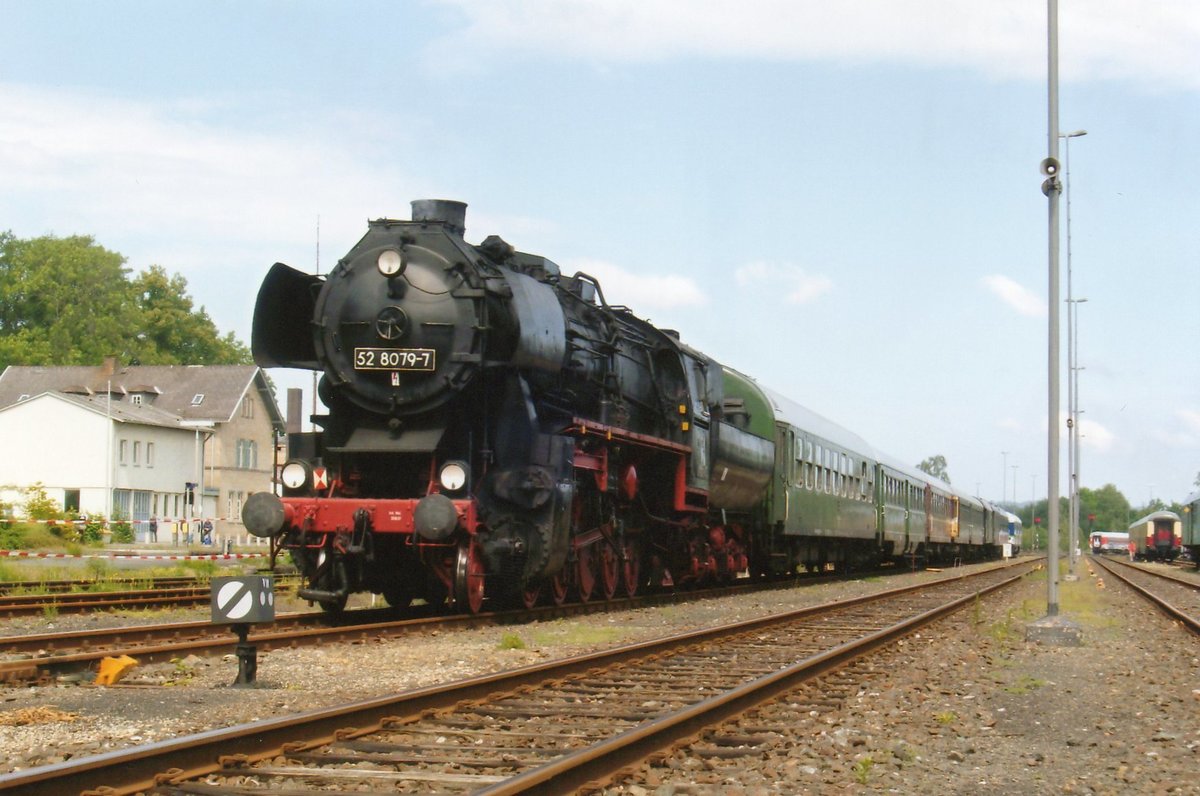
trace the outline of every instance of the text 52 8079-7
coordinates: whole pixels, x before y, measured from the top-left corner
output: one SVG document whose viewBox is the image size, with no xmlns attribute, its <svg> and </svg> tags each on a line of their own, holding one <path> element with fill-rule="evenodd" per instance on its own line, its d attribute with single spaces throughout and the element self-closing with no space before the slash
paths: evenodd
<svg viewBox="0 0 1200 796">
<path fill-rule="evenodd" d="M 435 349 L 354 348 L 354 369 L 360 370 L 415 371 L 434 371 L 436 366 Z"/>
</svg>

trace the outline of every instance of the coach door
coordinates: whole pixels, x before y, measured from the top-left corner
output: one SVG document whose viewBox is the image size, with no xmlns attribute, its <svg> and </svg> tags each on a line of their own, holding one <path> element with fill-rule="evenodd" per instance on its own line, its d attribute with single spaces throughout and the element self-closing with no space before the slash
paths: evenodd
<svg viewBox="0 0 1200 796">
<path fill-rule="evenodd" d="M 707 491 L 709 487 L 710 457 L 710 414 L 708 404 L 708 392 L 707 363 L 687 353 L 682 353 L 688 383 L 690 404 L 683 419 L 687 426 L 684 437 L 692 449 L 690 464 L 690 483 L 693 488 Z"/>
</svg>

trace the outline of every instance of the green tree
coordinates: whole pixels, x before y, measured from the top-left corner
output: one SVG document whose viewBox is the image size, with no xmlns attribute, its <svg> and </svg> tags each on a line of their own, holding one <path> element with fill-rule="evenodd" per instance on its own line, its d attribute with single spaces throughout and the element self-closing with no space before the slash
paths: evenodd
<svg viewBox="0 0 1200 796">
<path fill-rule="evenodd" d="M 1124 532 L 1133 519 L 1131 507 L 1128 500 L 1114 484 L 1107 484 L 1098 490 L 1080 488 L 1080 525 L 1085 531 L 1100 530 Z M 1094 515 L 1096 520 L 1089 520 L 1088 515 Z"/>
<path fill-rule="evenodd" d="M 122 353 L 133 322 L 133 307 L 124 258 L 95 244 L 91 237 L 18 239 L 7 233 L 0 235 L 0 364 L 93 364 L 114 353 Z"/>
<path fill-rule="evenodd" d="M 951 483 L 947 469 L 947 463 L 945 457 L 941 455 L 935 455 L 924 460 L 916 466 L 920 470 L 925 473 L 941 480 L 948 484 Z"/>
<path fill-rule="evenodd" d="M 187 291 L 187 281 L 180 275 L 169 276 L 161 266 L 153 265 L 137 277 L 132 284 L 137 311 L 139 333 L 134 342 L 133 357 L 143 364 L 243 364 L 251 362 L 251 352 L 230 333 L 221 338 L 214 323 L 204 308 L 195 309 Z"/>
<path fill-rule="evenodd" d="M 122 362 L 148 364 L 249 364 L 251 352 L 231 334 L 221 337 L 204 308 L 195 309 L 182 276 L 169 277 L 163 267 L 155 265 L 131 280 L 124 256 L 107 250 L 87 236 L 58 237 L 50 236 L 24 240 L 0 232 L 0 368 L 7 364 L 52 365 L 90 365 L 114 355 Z"/>
</svg>

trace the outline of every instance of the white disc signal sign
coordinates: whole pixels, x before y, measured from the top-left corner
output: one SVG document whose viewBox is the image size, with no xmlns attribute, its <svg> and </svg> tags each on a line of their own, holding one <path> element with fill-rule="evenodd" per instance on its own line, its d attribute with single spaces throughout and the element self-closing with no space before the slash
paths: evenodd
<svg viewBox="0 0 1200 796">
<path fill-rule="evenodd" d="M 215 597 L 216 610 L 226 618 L 234 620 L 246 617 L 254 605 L 253 595 L 244 582 L 232 581 L 224 584 L 220 587 Z"/>
</svg>

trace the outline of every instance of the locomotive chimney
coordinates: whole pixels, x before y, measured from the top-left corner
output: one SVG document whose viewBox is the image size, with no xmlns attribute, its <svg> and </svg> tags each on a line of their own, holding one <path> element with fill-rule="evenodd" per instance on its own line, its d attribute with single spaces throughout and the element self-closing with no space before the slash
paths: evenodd
<svg viewBox="0 0 1200 796">
<path fill-rule="evenodd" d="M 428 199 L 424 200 L 412 200 L 412 221 L 442 223 L 461 238 L 465 232 L 465 219 L 466 203 L 452 200 Z"/>
</svg>

